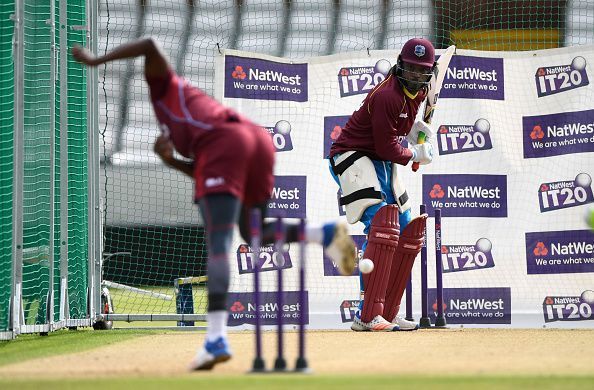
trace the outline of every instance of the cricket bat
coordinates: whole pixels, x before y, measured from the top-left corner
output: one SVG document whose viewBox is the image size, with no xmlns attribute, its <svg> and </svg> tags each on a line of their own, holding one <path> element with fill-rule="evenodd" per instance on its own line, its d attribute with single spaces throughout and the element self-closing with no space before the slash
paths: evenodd
<svg viewBox="0 0 594 390">
<path fill-rule="evenodd" d="M 430 82 L 423 115 L 423 121 L 428 124 L 430 124 L 434 113 L 439 95 L 445 76 L 446 72 L 452 57 L 454 54 L 456 49 L 455 45 L 451 45 L 446 50 L 438 59 L 436 67 L 436 75 L 432 78 Z M 426 134 L 420 131 L 417 141 L 418 144 L 423 144 L 426 139 Z M 419 162 L 414 162 L 411 169 L 415 172 L 419 169 Z"/>
</svg>

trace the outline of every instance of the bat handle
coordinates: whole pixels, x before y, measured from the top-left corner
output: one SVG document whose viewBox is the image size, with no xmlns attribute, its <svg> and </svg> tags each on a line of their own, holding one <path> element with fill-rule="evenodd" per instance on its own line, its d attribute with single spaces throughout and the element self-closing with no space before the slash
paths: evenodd
<svg viewBox="0 0 594 390">
<path fill-rule="evenodd" d="M 425 133 L 424 132 L 420 132 L 418 136 L 417 143 L 417 144 L 421 144 L 425 143 L 426 137 Z M 412 167 L 412 171 L 415 172 L 419 169 L 420 165 L 419 162 L 413 162 Z"/>
</svg>

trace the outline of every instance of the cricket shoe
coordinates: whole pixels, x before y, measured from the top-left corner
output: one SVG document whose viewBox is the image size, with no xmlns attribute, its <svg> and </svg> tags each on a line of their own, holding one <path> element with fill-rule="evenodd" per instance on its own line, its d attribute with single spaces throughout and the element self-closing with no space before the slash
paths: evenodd
<svg viewBox="0 0 594 390">
<path fill-rule="evenodd" d="M 222 337 L 220 337 L 213 342 L 206 342 L 203 349 L 199 351 L 191 362 L 188 367 L 190 371 L 205 370 L 211 370 L 216 364 L 228 361 L 232 356 L 227 341 Z"/>
<path fill-rule="evenodd" d="M 352 323 L 351 328 L 354 331 L 363 331 L 382 332 L 399 331 L 399 325 L 390 322 L 385 319 L 380 315 L 375 316 L 370 322 L 363 322 L 360 317 L 360 312 L 357 312 Z"/>
<path fill-rule="evenodd" d="M 355 268 L 357 251 L 356 250 L 356 246 L 350 235 L 349 236 L 347 225 L 341 221 L 337 223 L 330 223 L 323 226 L 324 237 L 323 244 L 326 254 L 337 266 L 340 273 L 347 276 L 352 275 Z"/>
<path fill-rule="evenodd" d="M 413 331 L 419 329 L 419 324 L 415 322 L 406 320 L 398 315 L 396 315 L 392 321 L 392 323 L 398 326 L 400 331 Z"/>
</svg>

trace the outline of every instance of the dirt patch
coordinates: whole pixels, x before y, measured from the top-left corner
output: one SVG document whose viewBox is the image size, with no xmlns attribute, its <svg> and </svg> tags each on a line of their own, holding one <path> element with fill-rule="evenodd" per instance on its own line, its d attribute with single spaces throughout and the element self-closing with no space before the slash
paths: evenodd
<svg viewBox="0 0 594 390">
<path fill-rule="evenodd" d="M 489 374 L 557 374 L 594 374 L 594 330 L 546 330 L 452 329 L 448 330 L 422 330 L 414 332 L 376 333 L 359 333 L 339 331 L 310 331 L 307 335 L 307 357 L 314 372 L 320 374 L 371 374 L 375 373 L 440 375 Z M 89 351 L 33 360 L 0 367 L 0 377 L 95 377 L 118 376 L 165 376 L 186 374 L 186 366 L 203 340 L 205 334 L 180 332 L 142 337 Z M 216 368 L 215 374 L 243 374 L 250 369 L 254 349 L 253 334 L 246 332 L 229 334 L 234 356 L 232 360 Z M 290 332 L 285 335 L 286 357 L 292 368 L 297 352 L 297 333 Z M 267 365 L 272 363 L 276 348 L 275 333 L 266 332 L 263 339 Z"/>
</svg>

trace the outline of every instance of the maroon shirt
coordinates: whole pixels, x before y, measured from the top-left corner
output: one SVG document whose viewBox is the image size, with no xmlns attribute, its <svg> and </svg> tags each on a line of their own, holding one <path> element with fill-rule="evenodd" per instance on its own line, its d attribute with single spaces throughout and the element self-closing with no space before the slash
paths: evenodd
<svg viewBox="0 0 594 390">
<path fill-rule="evenodd" d="M 410 131 L 418 111 L 420 105 L 425 98 L 425 92 L 419 92 L 414 96 L 404 91 L 400 83 L 395 76 L 391 75 L 379 84 L 368 94 L 360 108 L 353 113 L 341 133 L 331 146 L 330 157 L 349 151 L 361 151 L 374 160 L 390 161 L 398 164 L 405 165 L 411 160 L 412 153 L 409 149 L 401 146 L 401 142 Z"/>
<path fill-rule="evenodd" d="M 157 119 L 162 129 L 165 127 L 169 133 L 170 138 L 178 152 L 186 158 L 194 159 L 196 154 L 207 145 L 211 138 L 224 137 L 220 132 L 213 131 L 225 125 L 229 122 L 239 122 L 254 126 L 249 120 L 228 107 L 224 106 L 204 93 L 199 89 L 192 86 L 170 69 L 165 78 L 151 78 L 146 80 L 150 87 L 151 99 Z"/>
</svg>

